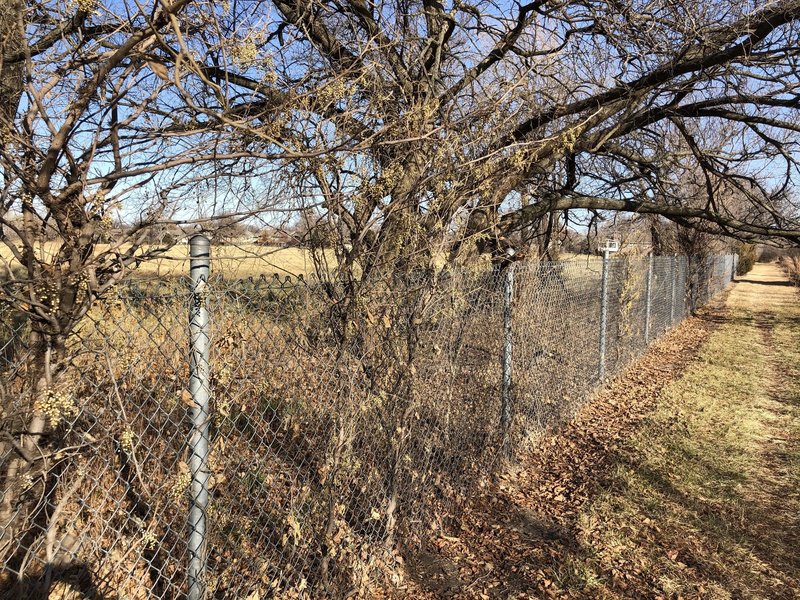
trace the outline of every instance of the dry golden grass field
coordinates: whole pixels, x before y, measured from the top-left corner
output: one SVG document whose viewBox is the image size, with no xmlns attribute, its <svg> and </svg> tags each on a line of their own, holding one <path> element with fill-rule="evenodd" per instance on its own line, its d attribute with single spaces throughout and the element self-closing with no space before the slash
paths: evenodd
<svg viewBox="0 0 800 600">
<path fill-rule="evenodd" d="M 227 245 L 216 245 L 212 247 L 212 272 L 234 278 L 286 276 L 307 276 L 316 272 L 310 251 L 302 248 L 283 248 L 244 243 Z M 142 263 L 131 275 L 150 278 L 171 277 L 189 274 L 189 244 L 182 243 L 173 247 L 158 257 Z M 560 260 L 578 263 L 592 270 L 600 270 L 601 258 L 599 256 L 563 253 Z M 0 276 L 9 269 L 20 266 L 8 249 L 3 244 L 0 248 Z M 57 242 L 44 242 L 37 251 L 44 262 L 53 256 L 58 247 Z M 335 267 L 336 262 L 332 250 L 326 254 L 327 268 Z M 97 250 L 98 254 L 108 249 L 108 246 L 100 245 Z"/>
<path fill-rule="evenodd" d="M 232 277 L 251 277 L 279 275 L 308 275 L 315 272 L 314 264 L 308 251 L 300 248 L 281 248 L 248 244 L 216 246 L 212 247 L 212 271 Z M 189 266 L 189 249 L 187 244 L 178 244 L 157 258 L 144 262 L 136 271 L 137 275 L 150 277 L 170 277 L 188 274 Z M 13 269 L 18 264 L 6 246 L 0 246 L 0 259 L 6 264 L 0 264 L 0 271 L 5 271 L 7 267 Z M 58 245 L 54 242 L 45 242 L 39 249 L 39 253 L 44 261 L 56 252 Z M 98 253 L 106 250 L 107 246 L 99 246 Z M 334 258 L 331 252 L 329 259 L 332 267 Z"/>
</svg>

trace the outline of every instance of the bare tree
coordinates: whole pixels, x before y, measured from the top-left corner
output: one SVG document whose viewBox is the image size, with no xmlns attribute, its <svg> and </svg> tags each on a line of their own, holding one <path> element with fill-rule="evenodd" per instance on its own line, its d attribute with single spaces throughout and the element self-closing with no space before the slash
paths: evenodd
<svg viewBox="0 0 800 600">
<path fill-rule="evenodd" d="M 258 0 L 211 12 L 218 34 L 158 47 L 159 60 L 194 79 L 182 96 L 189 106 L 237 132 L 236 149 L 247 153 L 283 151 L 282 177 L 291 193 L 287 208 L 313 210 L 335 237 L 336 270 L 323 260 L 319 275 L 343 284 L 331 287 L 344 336 L 360 297 L 424 272 L 433 273 L 441 255 L 456 261 L 466 248 L 476 248 L 502 264 L 518 231 L 527 243 L 542 240 L 540 252 L 547 252 L 547 239 L 570 219 L 595 219 L 610 211 L 656 215 L 685 227 L 747 239 L 768 238 L 792 245 L 800 240 L 800 213 L 788 194 L 797 173 L 799 1 L 775 0 L 755 9 L 734 0 L 700 6 L 681 0 L 654 0 L 643 3 L 597 1 L 485 3 L 391 0 L 367 3 L 360 0 Z M 701 193 L 685 194 L 687 177 Z"/>
<path fill-rule="evenodd" d="M 312 216 L 321 235 L 308 235 L 328 302 L 329 321 L 316 335 L 359 357 L 371 391 L 389 396 L 383 415 L 388 459 L 386 537 L 391 542 L 397 520 L 397 483 L 407 423 L 418 400 L 411 392 L 421 315 L 434 290 L 443 257 L 456 263 L 475 248 L 503 268 L 518 239 L 548 252 L 550 236 L 571 219 L 595 220 L 610 212 L 650 214 L 699 231 L 798 245 L 800 218 L 791 191 L 797 176 L 800 31 L 800 0 L 774 0 L 757 7 L 735 0 L 699 4 L 685 0 L 614 1 L 446 2 L 431 0 L 256 0 L 216 3 L 194 0 L 102 3 L 10 0 L 0 14 L 0 170 L 2 174 L 0 241 L 5 247 L 1 299 L 30 318 L 35 361 L 28 373 L 30 397 L 3 418 L 16 424 L 13 460 L 7 468 L 0 520 L 8 537 L 21 533 L 9 524 L 28 509 L 14 505 L 22 475 L 40 475 L 46 492 L 48 464 L 34 457 L 47 422 L 42 408 L 67 357 L 66 341 L 95 301 L 131 268 L 165 250 L 148 242 L 148 230 L 166 220 L 246 219 L 266 209 Z M 187 190 L 213 184 L 211 207 L 196 211 L 185 199 Z M 135 221 L 133 226 L 108 235 L 120 213 Z M 213 202 L 225 195 L 236 196 L 233 204 Z"/>
<path fill-rule="evenodd" d="M 192 213 L 175 205 L 174 197 L 209 173 L 197 167 L 213 157 L 215 168 L 235 160 L 203 141 L 202 134 L 214 127 L 185 126 L 190 118 L 170 90 L 176 85 L 151 58 L 151 49 L 179 26 L 196 20 L 189 10 L 191 0 L 153 3 L 148 10 L 142 5 L 108 7 L 90 0 L 64 9 L 62 4 L 18 1 L 6 3 L 0 14 L 0 136 L 0 172 L 2 179 L 0 210 L 0 303 L 6 315 L 25 316 L 29 325 L 30 360 L 25 373 L 27 383 L 21 396 L 4 402 L 2 418 L 14 437 L 14 457 L 4 467 L 0 525 L 3 529 L 2 554 L 8 564 L 18 564 L 22 557 L 11 553 L 30 532 L 20 528 L 35 510 L 41 518 L 52 489 L 51 463 L 39 445 L 48 427 L 47 408 L 58 396 L 57 385 L 67 357 L 67 340 L 98 298 L 110 289 L 129 269 L 164 251 L 168 245 L 146 244 L 148 229 L 181 210 L 185 219 Z M 23 480 L 35 481 L 41 496 L 38 506 L 19 501 Z M 114 222 L 124 213 L 134 224 L 126 229 L 114 228 Z"/>
<path fill-rule="evenodd" d="M 527 239 L 550 236 L 564 220 L 608 211 L 656 214 L 683 225 L 745 238 L 768 237 L 796 244 L 799 214 L 788 193 L 796 170 L 798 2 L 780 0 L 752 10 L 735 1 L 701 8 L 675 0 L 656 0 L 640 5 L 601 2 L 457 3 L 390 1 L 257 1 L 218 6 L 184 1 L 118 15 L 99 5 L 79 3 L 73 14 L 61 15 L 56 5 L 18 3 L 2 17 L 5 36 L 2 74 L 4 118 L 4 228 L 23 242 L 9 247 L 32 281 L 38 276 L 33 234 L 46 223 L 74 241 L 60 246 L 51 266 L 91 264 L 90 289 L 101 289 L 112 273 L 146 258 L 135 236 L 97 254 L 96 239 L 116 202 L 149 202 L 143 221 L 149 223 L 169 205 L 168 191 L 210 175 L 191 167 L 212 159 L 217 166 L 236 161 L 249 162 L 240 172 L 252 177 L 257 160 L 292 193 L 287 208 L 315 211 L 338 238 L 336 276 L 356 288 L 394 273 L 430 266 L 448 248 L 455 259 L 468 240 L 500 261 L 512 233 L 525 229 Z M 680 183 L 689 174 L 703 191 L 702 200 L 686 197 Z M 57 283 L 66 315 L 71 312 L 70 285 Z M 238 193 L 258 197 L 266 185 L 263 181 Z M 12 211 L 16 205 L 24 217 L 21 231 Z M 243 215 L 259 206 L 240 204 Z"/>
<path fill-rule="evenodd" d="M 321 1 L 288 1 L 244 3 L 215 19 L 223 35 L 206 40 L 205 62 L 194 61 L 186 68 L 225 99 L 216 116 L 245 134 L 241 145 L 252 150 L 278 146 L 296 152 L 327 154 L 291 165 L 295 193 L 323 205 L 346 231 L 341 266 L 361 263 L 366 275 L 379 265 L 396 264 L 397 240 L 417 236 L 422 245 L 403 243 L 403 253 L 430 257 L 430 240 L 460 228 L 462 238 L 474 237 L 486 252 L 499 252 L 498 239 L 524 228 L 542 235 L 553 229 L 549 213 L 578 210 L 580 215 L 615 211 L 657 214 L 678 223 L 745 238 L 772 237 L 794 245 L 797 240 L 797 207 L 784 199 L 796 173 L 798 4 L 790 0 L 771 2 L 755 10 L 735 1 L 699 7 L 679 0 L 657 0 L 643 4 L 598 2 L 481 3 Z M 704 189 L 704 202 L 687 202 L 674 184 L 690 171 Z M 747 202 L 729 207 L 720 192 L 734 187 Z M 170 48 L 161 59 L 178 63 L 189 49 Z M 480 213 L 480 218 L 461 219 L 463 213 Z"/>
<path fill-rule="evenodd" d="M 518 238 L 548 251 L 548 238 L 568 219 L 597 219 L 609 212 L 652 214 L 686 227 L 748 239 L 769 237 L 791 245 L 800 240 L 800 215 L 786 194 L 796 176 L 799 30 L 800 1 L 778 0 L 755 9 L 734 0 L 701 6 L 681 0 L 481 3 L 393 0 L 278 0 L 241 3 L 211 13 L 218 34 L 158 47 L 159 62 L 183 73 L 183 100 L 205 118 L 218 120 L 237 136 L 228 143 L 243 153 L 282 153 L 280 176 L 291 193 L 284 208 L 314 214 L 337 258 L 332 264 L 320 243 L 316 249 L 318 276 L 328 283 L 329 330 L 342 351 L 358 355 L 372 387 L 394 399 L 383 408 L 388 451 L 386 530 L 390 541 L 396 521 L 398 461 L 405 439 L 415 400 L 410 392 L 419 340 L 419 323 L 444 256 L 456 263 L 473 249 L 490 256 L 499 269 L 522 249 L 512 247 Z M 684 183 L 689 177 L 701 192 L 687 195 Z"/>
</svg>

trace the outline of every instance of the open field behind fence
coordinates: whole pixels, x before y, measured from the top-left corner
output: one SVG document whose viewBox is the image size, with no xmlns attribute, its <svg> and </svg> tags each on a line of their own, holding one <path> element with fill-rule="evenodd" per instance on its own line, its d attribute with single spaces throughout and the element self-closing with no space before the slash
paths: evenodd
<svg viewBox="0 0 800 600">
<path fill-rule="evenodd" d="M 315 272 L 315 263 L 308 250 L 300 247 L 275 247 L 246 243 L 239 243 L 215 247 L 215 270 L 230 277 L 246 278 L 253 276 L 270 275 L 288 276 L 308 275 Z M 130 272 L 131 277 L 156 278 L 179 277 L 188 274 L 189 258 L 188 244 L 180 243 L 164 250 L 157 257 L 148 260 Z M 0 244 L 0 282 L 4 276 L 6 269 L 12 270 L 20 268 L 19 263 L 6 246 Z M 49 262 L 58 251 L 60 244 L 56 242 L 46 241 L 39 244 L 36 250 L 36 256 L 45 263 Z M 98 255 L 111 249 L 108 245 L 99 244 L 95 250 Z M 335 263 L 335 257 L 332 251 L 327 254 L 326 259 L 332 267 Z M 144 246 L 140 253 L 151 251 L 154 247 Z M 129 246 L 121 245 L 119 251 L 127 251 Z"/>
<path fill-rule="evenodd" d="M 316 266 L 310 250 L 302 247 L 280 247 L 241 242 L 214 246 L 214 270 L 217 275 L 224 274 L 227 278 L 276 277 L 313 276 L 316 272 Z M 189 268 L 189 243 L 178 243 L 166 249 L 155 258 L 149 259 L 130 271 L 129 277 L 154 279 L 187 276 Z M 22 268 L 6 245 L 0 245 L 0 281 L 4 279 L 6 269 L 13 270 Z M 567 262 L 576 262 L 599 270 L 601 258 L 593 255 L 563 253 L 561 260 Z M 36 256 L 45 263 L 51 261 L 60 248 L 60 242 L 44 241 L 39 244 L 36 250 Z M 334 268 L 336 264 L 335 253 L 331 250 L 324 254 L 325 263 L 322 267 Z M 100 243 L 95 250 L 96 255 L 108 251 L 111 247 Z M 142 246 L 141 253 L 153 250 L 155 246 Z M 124 252 L 130 247 L 124 244 L 119 249 Z M 446 258 L 443 254 L 438 262 L 444 263 Z"/>
<path fill-rule="evenodd" d="M 414 302 L 413 311 L 376 305 L 361 324 L 342 322 L 323 287 L 294 279 L 218 277 L 213 259 L 210 277 L 127 282 L 97 305 L 69 342 L 68 362 L 54 387 L 36 398 L 25 381 L 31 359 L 27 322 L 6 313 L 0 327 L 2 508 L 3 589 L 19 594 L 46 586 L 54 597 L 69 597 L 70 590 L 133 598 L 284 598 L 368 595 L 401 583 L 403 552 L 423 545 L 430 534 L 454 528 L 464 499 L 508 456 L 521 451 L 538 432 L 563 420 L 607 377 L 621 371 L 657 337 L 726 286 L 735 270 L 734 256 L 628 258 L 592 262 L 531 263 L 485 273 L 458 271 L 438 275 L 423 288 L 412 286 L 402 302 Z M 36 411 L 49 419 L 41 456 L 19 459 L 15 443 Z"/>
</svg>

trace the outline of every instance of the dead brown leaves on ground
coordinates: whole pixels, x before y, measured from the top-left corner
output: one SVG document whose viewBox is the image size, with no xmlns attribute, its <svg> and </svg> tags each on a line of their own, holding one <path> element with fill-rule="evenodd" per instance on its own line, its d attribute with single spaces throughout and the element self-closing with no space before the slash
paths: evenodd
<svg viewBox="0 0 800 600">
<path fill-rule="evenodd" d="M 666 384 L 678 377 L 695 356 L 716 325 L 719 308 L 711 308 L 706 314 L 690 319 L 653 345 L 646 355 L 583 406 L 571 421 L 558 430 L 544 434 L 529 453 L 522 457 L 476 497 L 466 512 L 457 531 L 439 535 L 432 547 L 408 558 L 409 582 L 404 591 L 408 597 L 501 598 L 580 597 L 581 593 L 561 587 L 570 577 L 571 559 L 582 546 L 591 545 L 591 539 L 578 540 L 578 536 L 592 536 L 592 529 L 578 527 L 578 513 L 596 491 L 609 485 L 613 470 L 627 441 L 657 404 L 660 392 Z M 652 589 L 649 575 L 637 564 L 618 564 L 611 574 L 615 586 L 622 590 L 631 588 Z M 644 522 L 641 531 L 632 534 L 645 535 L 647 528 L 657 530 L 656 523 Z M 681 551 L 670 550 L 677 561 Z"/>
</svg>

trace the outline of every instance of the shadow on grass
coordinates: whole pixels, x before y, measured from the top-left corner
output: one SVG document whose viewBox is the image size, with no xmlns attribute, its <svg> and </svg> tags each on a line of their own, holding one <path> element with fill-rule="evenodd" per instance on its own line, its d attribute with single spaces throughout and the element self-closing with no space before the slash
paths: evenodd
<svg viewBox="0 0 800 600">
<path fill-rule="evenodd" d="M 784 280 L 759 280 L 744 278 L 737 278 L 736 281 L 738 283 L 746 283 L 762 286 L 794 287 L 794 284 L 788 281 Z"/>
<path fill-rule="evenodd" d="M 713 582 L 736 598 L 765 597 L 779 599 L 797 598 L 795 584 L 800 578 L 800 556 L 794 551 L 800 544 L 800 524 L 783 503 L 787 495 L 792 494 L 791 478 L 767 482 L 745 494 L 741 488 L 748 480 L 745 473 L 716 464 L 712 456 L 674 445 L 668 431 L 662 443 L 679 472 L 653 467 L 639 452 L 621 451 L 600 444 L 601 454 L 594 455 L 596 466 L 588 480 L 576 480 L 584 489 L 588 500 L 576 510 L 562 511 L 556 502 L 540 508 L 546 515 L 520 511 L 514 498 L 504 496 L 501 509 L 487 505 L 477 507 L 479 534 L 470 537 L 469 553 L 476 553 L 481 561 L 492 561 L 499 572 L 499 585 L 488 590 L 475 590 L 476 580 L 458 574 L 459 556 L 444 556 L 434 550 L 425 553 L 424 570 L 411 565 L 409 573 L 421 588 L 436 597 L 493 597 L 502 598 L 542 596 L 544 582 L 554 581 L 569 598 L 621 597 L 664 597 L 660 568 L 634 570 L 631 564 L 611 567 L 602 538 L 586 537 L 585 524 L 579 520 L 596 498 L 615 498 L 634 507 L 635 516 L 630 522 L 612 510 L 605 525 L 607 536 L 624 536 L 627 549 L 616 556 L 643 553 L 650 558 L 652 567 L 668 564 L 667 549 L 678 547 L 679 555 L 672 563 L 672 576 L 699 590 Z M 751 317 L 740 313 L 709 311 L 700 317 L 714 326 L 758 326 L 765 316 L 771 323 L 800 330 L 800 316 L 772 313 L 766 310 Z M 697 494 L 680 489 L 681 471 L 698 473 L 705 493 Z M 624 529 L 627 524 L 639 528 L 642 515 L 658 525 L 650 537 L 631 534 Z M 496 539 L 516 537 L 513 544 L 482 546 L 481 537 L 485 535 Z M 782 453 L 779 465 L 766 465 L 776 473 L 791 467 L 791 456 Z M 739 279 L 760 286 L 790 284 Z M 797 399 L 772 396 L 775 401 L 797 405 Z M 635 490 L 630 487 L 635 480 L 644 487 Z M 586 452 L 586 445 L 572 450 Z M 438 579 L 430 574 L 448 573 Z M 683 369 L 674 374 L 676 379 L 683 375 Z"/>
</svg>

